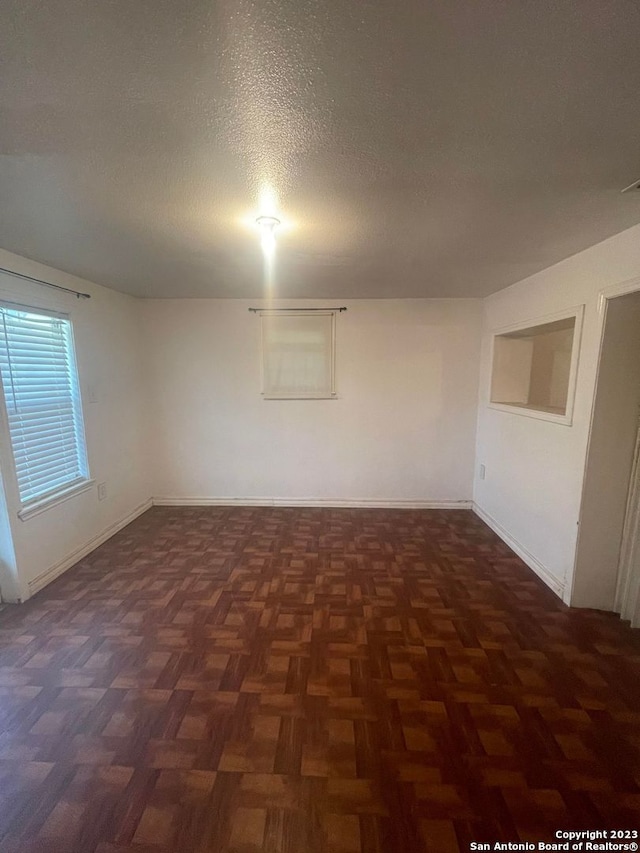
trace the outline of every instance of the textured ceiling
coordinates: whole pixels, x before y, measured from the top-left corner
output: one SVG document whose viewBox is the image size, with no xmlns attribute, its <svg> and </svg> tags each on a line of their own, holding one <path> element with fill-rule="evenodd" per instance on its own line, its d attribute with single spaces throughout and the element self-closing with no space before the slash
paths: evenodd
<svg viewBox="0 0 640 853">
<path fill-rule="evenodd" d="M 280 230 L 273 295 L 307 297 L 480 296 L 492 292 L 640 221 L 640 191 L 620 195 L 620 189 L 639 177 L 640 5 L 632 0 L 173 0 L 2 0 L 0 14 L 0 246 L 118 289 L 149 296 L 261 296 L 265 287 L 258 237 L 244 222 L 259 212 L 265 192 L 274 192 L 287 227 Z"/>
</svg>

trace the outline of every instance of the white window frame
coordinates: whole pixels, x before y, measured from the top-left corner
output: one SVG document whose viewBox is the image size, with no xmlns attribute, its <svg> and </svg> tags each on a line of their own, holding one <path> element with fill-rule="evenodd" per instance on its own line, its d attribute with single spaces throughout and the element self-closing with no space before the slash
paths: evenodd
<svg viewBox="0 0 640 853">
<path fill-rule="evenodd" d="M 302 309 L 298 310 L 266 309 L 258 312 L 261 320 L 261 341 L 260 350 L 261 362 L 260 366 L 261 384 L 261 394 L 264 400 L 319 400 L 336 399 L 337 395 L 336 390 L 335 372 L 336 352 L 336 317 L 337 311 L 332 309 L 310 311 Z M 330 393 L 286 394 L 268 394 L 265 390 L 265 335 L 264 318 L 272 316 L 296 317 L 323 316 L 331 316 L 331 335 L 329 351 L 330 361 Z"/>
<path fill-rule="evenodd" d="M 72 481 L 65 483 L 50 491 L 25 501 L 21 500 L 13 445 L 5 397 L 4 382 L 0 380 L 0 418 L 6 440 L 7 452 L 11 462 L 9 478 L 19 507 L 17 515 L 23 522 L 50 508 L 92 488 L 95 481 L 91 478 L 85 428 L 84 408 L 82 402 L 80 375 L 77 362 L 73 320 L 70 314 L 53 307 L 17 302 L 5 297 L 0 291 L 0 306 L 11 310 L 59 318 L 69 323 L 70 354 L 75 375 L 81 431 L 81 449 L 84 459 L 84 474 Z"/>
<path fill-rule="evenodd" d="M 493 409 L 525 417 L 543 420 L 567 426 L 572 426 L 576 391 L 584 311 L 584 304 L 551 314 L 528 319 L 511 325 L 494 329 L 491 333 L 490 369 L 487 407 Z M 493 382 L 493 376 L 496 338 L 506 334 L 569 318 L 575 318 L 568 386 L 566 411 L 564 415 L 553 413 L 538 409 L 531 409 L 515 405 L 491 401 L 491 390 Z"/>
</svg>

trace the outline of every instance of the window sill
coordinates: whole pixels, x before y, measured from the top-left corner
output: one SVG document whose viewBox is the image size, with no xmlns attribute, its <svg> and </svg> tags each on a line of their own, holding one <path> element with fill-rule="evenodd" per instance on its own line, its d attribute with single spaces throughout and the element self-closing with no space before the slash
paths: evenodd
<svg viewBox="0 0 640 853">
<path fill-rule="evenodd" d="M 305 394 L 307 395 L 299 394 L 268 394 L 262 393 L 263 400 L 330 400 L 337 399 L 337 394 L 332 392 L 328 394 Z"/>
<path fill-rule="evenodd" d="M 26 505 L 17 513 L 19 517 L 23 522 L 63 502 L 92 488 L 96 480 L 92 479 L 77 482 L 54 493 L 37 500 Z"/>
<path fill-rule="evenodd" d="M 504 403 L 488 402 L 488 408 L 509 413 L 551 422 L 568 426 L 572 426 L 572 413 L 569 409 L 566 414 L 555 413 L 547 410 L 532 408 L 522 405 L 513 405 Z"/>
</svg>

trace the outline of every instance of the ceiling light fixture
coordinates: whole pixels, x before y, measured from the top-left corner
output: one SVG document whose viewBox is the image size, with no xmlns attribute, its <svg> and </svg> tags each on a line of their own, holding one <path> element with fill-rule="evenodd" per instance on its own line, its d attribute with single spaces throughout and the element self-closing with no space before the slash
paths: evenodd
<svg viewBox="0 0 640 853">
<path fill-rule="evenodd" d="M 269 256 L 274 253 L 276 244 L 275 231 L 280 224 L 280 220 L 273 216 L 262 215 L 257 218 L 256 222 L 261 232 L 261 243 L 264 253 Z"/>
</svg>

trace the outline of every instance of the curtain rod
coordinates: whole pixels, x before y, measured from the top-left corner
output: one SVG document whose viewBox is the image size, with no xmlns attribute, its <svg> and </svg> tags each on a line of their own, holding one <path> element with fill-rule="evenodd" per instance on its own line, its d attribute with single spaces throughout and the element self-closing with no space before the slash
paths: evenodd
<svg viewBox="0 0 640 853">
<path fill-rule="evenodd" d="M 347 307 L 309 308 L 253 308 L 251 307 L 247 310 L 254 313 L 273 312 L 281 313 L 282 312 L 311 312 L 322 311 L 320 312 L 332 311 L 343 312 L 348 310 Z"/>
<path fill-rule="evenodd" d="M 0 267 L 0 272 L 19 278 L 27 280 L 33 283 L 67 292 L 73 294 L 78 298 L 90 299 L 91 295 L 87 293 L 81 292 L 45 281 L 26 274 L 20 273 L 6 268 Z"/>
</svg>

